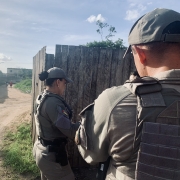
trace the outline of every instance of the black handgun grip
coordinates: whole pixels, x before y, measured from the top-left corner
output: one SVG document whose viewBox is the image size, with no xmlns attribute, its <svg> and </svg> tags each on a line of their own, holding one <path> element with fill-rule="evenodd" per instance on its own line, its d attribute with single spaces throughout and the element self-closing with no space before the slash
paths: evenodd
<svg viewBox="0 0 180 180">
<path fill-rule="evenodd" d="M 111 157 L 109 156 L 107 160 L 104 162 L 100 162 L 99 164 L 98 171 L 96 177 L 98 180 L 105 180 L 106 178 L 107 171 L 109 166 L 110 160 Z"/>
</svg>

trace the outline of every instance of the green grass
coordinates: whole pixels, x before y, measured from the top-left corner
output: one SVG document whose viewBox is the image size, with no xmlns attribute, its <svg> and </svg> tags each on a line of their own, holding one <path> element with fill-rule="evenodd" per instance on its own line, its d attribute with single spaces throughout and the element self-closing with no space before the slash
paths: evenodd
<svg viewBox="0 0 180 180">
<path fill-rule="evenodd" d="M 39 171 L 35 163 L 35 161 L 32 154 L 32 147 L 31 132 L 31 128 L 30 124 L 24 123 L 18 127 L 16 132 L 8 132 L 5 137 L 4 146 L 3 151 L 2 149 L 3 159 L 3 163 L 5 167 L 9 167 L 14 171 L 17 173 L 22 174 L 28 173 L 32 175 L 35 178 L 39 176 Z"/>
<path fill-rule="evenodd" d="M 30 79 L 26 79 L 24 80 L 23 80 L 20 82 L 16 84 L 15 85 L 14 87 L 25 93 L 30 93 L 32 88 L 32 80 Z"/>
</svg>

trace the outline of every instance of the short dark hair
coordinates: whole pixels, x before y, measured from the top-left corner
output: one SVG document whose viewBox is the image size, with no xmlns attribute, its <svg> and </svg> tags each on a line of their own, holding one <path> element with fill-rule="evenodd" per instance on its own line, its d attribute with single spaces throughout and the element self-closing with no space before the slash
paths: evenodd
<svg viewBox="0 0 180 180">
<path fill-rule="evenodd" d="M 180 48 L 180 43 L 164 42 L 153 42 L 145 44 L 144 44 L 148 50 L 152 51 L 153 53 L 161 55 L 163 54 L 172 47 L 176 48 Z"/>
<path fill-rule="evenodd" d="M 45 85 L 48 86 L 50 86 L 51 87 L 54 81 L 58 79 L 61 81 L 64 79 L 61 78 L 49 78 L 51 79 L 46 79 L 45 81 Z"/>
<path fill-rule="evenodd" d="M 63 78 L 53 78 L 47 79 L 48 77 L 48 72 L 47 71 L 43 71 L 39 74 L 39 78 L 41 81 L 45 81 L 45 85 L 48 86 L 52 86 L 53 82 L 58 79 L 59 79 L 61 82 Z"/>
</svg>

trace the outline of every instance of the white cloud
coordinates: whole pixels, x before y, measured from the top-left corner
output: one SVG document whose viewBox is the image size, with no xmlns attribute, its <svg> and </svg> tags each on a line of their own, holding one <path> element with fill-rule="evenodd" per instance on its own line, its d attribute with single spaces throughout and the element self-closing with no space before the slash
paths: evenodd
<svg viewBox="0 0 180 180">
<path fill-rule="evenodd" d="M 0 53 L 0 61 L 4 62 L 7 61 L 11 61 L 12 59 L 11 58 L 7 56 L 2 53 Z"/>
<path fill-rule="evenodd" d="M 141 4 L 139 4 L 138 7 L 139 10 L 142 11 L 146 10 L 147 9 L 146 6 L 145 6 Z"/>
<path fill-rule="evenodd" d="M 131 1 L 130 5 L 130 9 L 126 11 L 125 21 L 126 20 L 130 20 L 128 21 L 134 20 L 138 18 L 140 16 L 141 12 L 145 11 L 147 8 L 146 6 L 140 3 L 139 4 L 135 3 L 132 3 Z"/>
<path fill-rule="evenodd" d="M 126 11 L 126 15 L 125 19 L 128 20 L 134 20 L 138 18 L 140 14 L 139 14 L 138 10 L 128 10 Z"/>
<path fill-rule="evenodd" d="M 96 16 L 92 15 L 88 18 L 87 18 L 86 22 L 87 21 L 91 23 L 95 22 L 96 20 Z"/>
<path fill-rule="evenodd" d="M 147 5 L 151 5 L 152 3 L 153 2 L 148 2 Z"/>
<path fill-rule="evenodd" d="M 88 18 L 87 18 L 86 22 L 87 21 L 91 23 L 95 22 L 99 20 L 99 21 L 104 22 L 105 20 L 105 18 L 100 14 L 96 15 L 98 16 L 92 15 Z"/>
<path fill-rule="evenodd" d="M 105 20 L 105 18 L 100 14 L 99 13 L 96 19 L 97 22 L 98 20 L 102 22 L 106 21 Z"/>
</svg>

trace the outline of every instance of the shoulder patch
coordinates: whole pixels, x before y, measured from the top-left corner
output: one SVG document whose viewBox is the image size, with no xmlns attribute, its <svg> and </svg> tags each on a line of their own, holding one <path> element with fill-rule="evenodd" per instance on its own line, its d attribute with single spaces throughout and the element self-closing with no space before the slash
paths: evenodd
<svg viewBox="0 0 180 180">
<path fill-rule="evenodd" d="M 65 116 L 69 117 L 68 113 L 64 110 L 62 110 L 62 112 Z"/>
<path fill-rule="evenodd" d="M 61 108 L 63 107 L 59 106 L 56 108 L 58 109 L 58 113 L 65 116 L 65 117 L 69 118 L 69 115 L 67 111 Z"/>
</svg>

